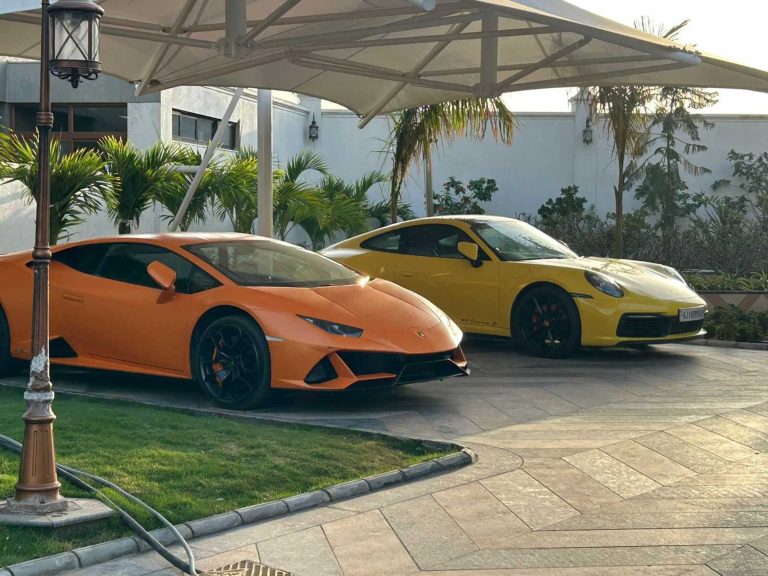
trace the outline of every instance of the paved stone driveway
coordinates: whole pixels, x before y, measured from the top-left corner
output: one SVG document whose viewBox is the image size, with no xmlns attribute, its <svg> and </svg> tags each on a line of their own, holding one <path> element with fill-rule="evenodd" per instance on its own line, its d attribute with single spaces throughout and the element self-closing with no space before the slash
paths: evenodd
<svg viewBox="0 0 768 576">
<path fill-rule="evenodd" d="M 633 575 L 768 575 L 768 353 L 687 346 L 661 346 L 645 351 L 616 350 L 584 353 L 569 361 L 549 362 L 523 356 L 503 342 L 476 340 L 467 345 L 475 370 L 470 378 L 412 386 L 386 394 L 325 397 L 289 396 L 268 412 L 253 412 L 256 416 L 359 428 L 429 438 L 453 439 L 476 450 L 479 462 L 458 471 L 192 542 L 203 569 L 238 560 L 253 559 L 306 576 L 362 576 L 428 574 L 432 576 Z M 173 382 L 71 373 L 55 377 L 58 388 L 204 408 L 208 406 L 195 391 Z M 144 554 L 82 571 L 78 574 L 176 574 L 157 556 Z"/>
</svg>

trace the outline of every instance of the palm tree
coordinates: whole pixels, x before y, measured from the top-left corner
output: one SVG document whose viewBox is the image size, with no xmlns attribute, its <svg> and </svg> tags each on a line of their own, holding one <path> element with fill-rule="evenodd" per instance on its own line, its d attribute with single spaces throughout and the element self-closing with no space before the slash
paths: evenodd
<svg viewBox="0 0 768 576">
<path fill-rule="evenodd" d="M 614 188 L 615 203 L 614 256 L 619 258 L 623 257 L 623 200 L 625 191 L 637 177 L 640 170 L 635 160 L 646 150 L 648 139 L 648 118 L 646 113 L 653 89 L 642 86 L 602 86 L 589 89 L 589 104 L 593 112 L 603 115 L 605 132 L 613 139 L 613 152 L 618 164 L 618 180 Z"/>
<path fill-rule="evenodd" d="M 302 178 L 307 171 L 315 171 L 323 175 L 327 174 L 327 169 L 323 160 L 314 153 L 302 152 L 291 159 L 284 169 L 273 170 L 273 212 L 275 235 L 283 241 L 296 225 L 309 228 L 322 228 L 329 213 L 329 204 L 319 187 L 308 185 Z M 251 234 L 258 215 L 258 160 L 256 151 L 251 148 L 243 148 L 228 162 L 224 163 L 214 175 L 212 186 L 216 214 L 221 220 L 230 219 L 235 231 Z"/>
<path fill-rule="evenodd" d="M 104 197 L 108 212 L 117 226 L 120 234 L 130 234 L 133 226 L 138 227 L 142 213 L 150 207 L 153 201 L 173 193 L 174 189 L 183 185 L 184 176 L 169 167 L 174 164 L 191 165 L 194 161 L 194 157 L 190 150 L 179 145 L 159 142 L 143 152 L 138 150 L 130 143 L 111 136 L 100 140 L 99 146 L 105 156 L 108 173 L 114 178 L 114 186 Z"/>
<path fill-rule="evenodd" d="M 322 179 L 319 187 L 328 203 L 328 216 L 324 222 L 306 221 L 301 224 L 309 236 L 314 250 L 318 250 L 334 237 L 335 233 L 342 232 L 347 236 L 351 236 L 362 233 L 369 228 L 367 220 L 370 216 L 369 209 L 371 205 L 367 197 L 368 191 L 375 185 L 388 182 L 388 176 L 378 171 L 367 173 L 351 184 L 346 183 L 342 179 L 327 175 Z"/>
<path fill-rule="evenodd" d="M 458 136 L 469 136 L 484 139 L 489 127 L 494 137 L 510 145 L 516 122 L 513 115 L 499 98 L 479 99 L 473 98 L 412 108 L 393 114 L 389 142 L 393 157 L 393 161 L 390 194 L 390 217 L 393 223 L 397 218 L 398 204 L 402 186 L 411 164 L 423 158 L 427 171 L 427 183 L 425 196 L 427 215 L 433 214 L 433 203 L 431 197 L 431 160 L 432 148 L 440 138 L 452 138 Z"/>
<path fill-rule="evenodd" d="M 295 226 L 323 226 L 330 214 L 330 208 L 329 203 L 320 189 L 305 182 L 302 178 L 306 172 L 314 171 L 324 176 L 328 174 L 327 166 L 321 157 L 311 152 L 301 152 L 289 160 L 284 170 L 281 174 L 274 189 L 274 211 L 273 216 L 276 235 L 279 239 L 284 240 Z"/>
<path fill-rule="evenodd" d="M 100 198 L 111 190 L 111 181 L 104 169 L 104 163 L 98 152 L 86 149 L 79 149 L 68 154 L 63 154 L 58 139 L 50 139 L 50 226 L 49 241 L 53 246 L 61 239 L 69 236 L 68 229 L 84 222 L 87 216 L 96 213 L 101 206 Z M 30 203 L 35 201 L 38 185 L 38 166 L 37 162 L 38 140 L 37 135 L 30 139 L 25 139 L 13 133 L 9 134 L 0 133 L 0 180 L 5 179 L 20 182 L 24 187 L 25 196 Z"/>
</svg>

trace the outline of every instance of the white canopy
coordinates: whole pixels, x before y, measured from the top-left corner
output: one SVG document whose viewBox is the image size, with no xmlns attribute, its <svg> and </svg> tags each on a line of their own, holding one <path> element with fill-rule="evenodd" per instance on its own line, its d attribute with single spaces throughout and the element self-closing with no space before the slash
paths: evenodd
<svg viewBox="0 0 768 576">
<path fill-rule="evenodd" d="M 140 94 L 182 85 L 214 85 L 272 88 L 318 96 L 343 105 L 366 117 L 407 107 L 472 96 L 494 96 L 505 92 L 554 87 L 621 84 L 676 85 L 768 91 L 768 74 L 633 29 L 558 0 L 219 0 L 100 0 L 106 12 L 102 25 L 101 58 L 106 73 L 136 82 Z M 0 54 L 38 59 L 39 11 L 0 15 Z"/>
</svg>

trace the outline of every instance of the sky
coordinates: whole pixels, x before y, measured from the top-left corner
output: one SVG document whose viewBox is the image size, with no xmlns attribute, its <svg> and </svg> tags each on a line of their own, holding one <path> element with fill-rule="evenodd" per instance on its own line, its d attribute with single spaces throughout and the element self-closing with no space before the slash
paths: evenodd
<svg viewBox="0 0 768 576">
<path fill-rule="evenodd" d="M 768 35 L 765 30 L 768 19 L 768 0 L 762 0 L 644 0 L 571 0 L 572 4 L 622 23 L 632 25 L 643 16 L 648 16 L 656 26 L 662 25 L 667 28 L 687 19 L 691 22 L 680 32 L 679 41 L 689 44 L 694 44 L 703 51 L 753 67 L 768 70 Z M 505 96 L 506 104 L 516 111 L 569 111 L 568 91 L 560 89 L 522 93 Z M 768 114 L 768 95 L 745 91 L 724 91 L 720 92 L 720 103 L 705 112 L 729 114 Z"/>
</svg>

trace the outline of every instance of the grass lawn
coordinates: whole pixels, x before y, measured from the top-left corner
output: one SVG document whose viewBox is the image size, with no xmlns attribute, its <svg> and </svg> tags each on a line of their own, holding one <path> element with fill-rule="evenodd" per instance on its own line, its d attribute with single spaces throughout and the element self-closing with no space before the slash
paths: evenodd
<svg viewBox="0 0 768 576">
<path fill-rule="evenodd" d="M 137 496 L 162 513 L 172 522 L 178 523 L 280 498 L 412 464 L 441 455 L 419 442 L 400 440 L 357 432 L 275 423 L 246 422 L 212 416 L 188 414 L 116 401 L 105 401 L 58 396 L 53 404 L 56 415 L 55 434 L 58 462 L 107 478 Z M 103 528 L 72 537 L 56 536 L 48 532 L 0 526 L 0 567 L 118 537 L 131 533 L 116 519 Z M 25 407 L 21 390 L 0 387 L 0 433 L 21 441 L 23 433 L 22 415 Z M 18 472 L 18 455 L 0 448 L 0 498 L 11 497 Z M 81 491 L 60 478 L 63 496 L 80 496 Z M 136 513 L 146 528 L 157 528 L 156 519 Z"/>
</svg>

